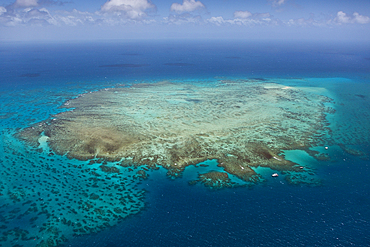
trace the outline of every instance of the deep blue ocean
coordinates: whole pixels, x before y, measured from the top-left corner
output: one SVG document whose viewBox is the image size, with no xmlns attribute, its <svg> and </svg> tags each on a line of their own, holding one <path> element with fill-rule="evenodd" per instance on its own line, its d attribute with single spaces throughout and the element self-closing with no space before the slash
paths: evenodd
<svg viewBox="0 0 370 247">
<path fill-rule="evenodd" d="M 22 214 L 23 207 L 39 201 L 36 193 L 43 193 L 47 185 L 33 175 L 37 173 L 47 174 L 50 169 L 65 169 L 67 163 L 85 165 L 77 160 L 69 160 L 65 157 L 49 158 L 28 148 L 26 144 L 14 137 L 15 133 L 65 110 L 60 108 L 67 100 L 75 98 L 79 94 L 123 84 L 168 80 L 178 83 L 184 82 L 211 83 L 217 79 L 266 78 L 290 86 L 326 88 L 335 102 L 336 113 L 329 119 L 332 129 L 332 140 L 327 151 L 330 155 L 330 161 L 318 161 L 300 151 L 286 155 L 293 161 L 312 166 L 321 182 L 318 186 L 288 184 L 282 175 L 275 179 L 268 175 L 265 182 L 250 187 L 232 188 L 218 190 L 207 188 L 200 184 L 193 186 L 188 185 L 187 172 L 179 179 L 169 179 L 164 169 L 149 172 L 149 178 L 138 184 L 147 191 L 144 197 L 145 207 L 140 212 L 96 233 L 67 238 L 60 246 L 95 246 L 104 247 L 133 246 L 370 246 L 370 96 L 370 45 L 365 43 L 256 41 L 169 40 L 157 41 L 116 40 L 103 42 L 11 43 L 0 43 L 0 246 L 36 246 L 44 237 L 23 232 L 24 240 L 17 242 L 17 232 L 10 229 L 24 229 L 31 233 L 31 220 Z M 78 168 L 71 168 L 76 174 L 71 176 L 72 183 L 84 184 L 88 177 L 80 178 Z M 23 193 L 18 201 L 9 200 L 10 191 L 18 185 L 17 193 Z M 360 151 L 362 155 L 353 155 L 340 148 L 341 143 Z M 42 213 L 35 222 L 43 222 Z M 66 184 L 66 188 L 73 190 L 74 186 Z M 63 185 L 55 180 L 56 187 Z M 27 183 L 33 189 L 27 190 Z"/>
</svg>

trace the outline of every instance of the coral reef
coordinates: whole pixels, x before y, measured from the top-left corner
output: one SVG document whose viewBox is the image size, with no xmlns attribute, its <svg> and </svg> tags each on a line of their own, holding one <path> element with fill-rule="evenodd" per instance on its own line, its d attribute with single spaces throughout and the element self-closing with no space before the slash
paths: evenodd
<svg viewBox="0 0 370 247">
<path fill-rule="evenodd" d="M 323 145 L 325 134 L 330 132 L 325 116 L 334 112 L 326 104 L 332 100 L 324 96 L 297 88 L 288 87 L 264 80 L 227 80 L 211 86 L 167 82 L 135 84 L 129 87 L 107 89 L 82 95 L 65 103 L 63 107 L 70 110 L 56 115 L 48 120 L 21 131 L 18 136 L 35 146 L 39 145 L 38 141 L 41 135 L 45 135 L 52 150 L 58 154 L 81 160 L 100 159 L 120 162 L 121 166 L 135 165 L 162 166 L 168 169 L 168 176 L 178 177 L 186 166 L 193 165 L 209 159 L 217 159 L 226 172 L 233 174 L 246 181 L 258 181 L 258 175 L 251 167 L 263 166 L 282 171 L 299 171 L 298 166 L 280 156 L 281 150 L 298 149 L 307 149 L 312 146 Z M 103 165 L 101 169 L 108 172 L 114 172 Z"/>
<path fill-rule="evenodd" d="M 145 191 L 137 187 L 140 181 L 134 177 L 138 175 L 144 177 L 145 173 L 141 167 L 126 168 L 114 163 L 107 162 L 97 159 L 91 162 L 73 160 L 57 155 L 49 156 L 50 152 L 45 145 L 40 154 L 38 147 L 34 149 L 25 147 L 9 133 L 2 133 L 5 146 L 1 146 L 0 173 L 1 178 L 0 185 L 0 246 L 57 246 L 73 236 L 97 232 L 103 229 L 116 224 L 126 217 L 140 212 L 145 206 L 144 199 Z"/>
<path fill-rule="evenodd" d="M 233 187 L 234 183 L 232 182 L 228 176 L 228 174 L 224 172 L 220 172 L 213 171 L 203 174 L 199 174 L 199 181 L 205 185 L 207 187 L 213 188 L 214 189 L 229 188 Z"/>
</svg>

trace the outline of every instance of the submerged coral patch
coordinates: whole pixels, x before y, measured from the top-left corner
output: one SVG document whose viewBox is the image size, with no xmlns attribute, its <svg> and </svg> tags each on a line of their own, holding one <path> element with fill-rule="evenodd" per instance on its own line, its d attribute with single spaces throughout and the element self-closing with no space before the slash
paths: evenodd
<svg viewBox="0 0 370 247">
<path fill-rule="evenodd" d="M 212 171 L 207 173 L 199 175 L 199 181 L 205 185 L 207 187 L 218 189 L 224 188 L 228 188 L 233 187 L 234 184 L 228 176 L 228 174 L 224 172 L 223 172 Z"/>
<path fill-rule="evenodd" d="M 144 199 L 145 191 L 137 187 L 140 181 L 136 176 L 143 173 L 139 167 L 133 167 L 130 171 L 114 163 L 107 162 L 103 164 L 98 160 L 92 163 L 84 161 L 73 160 L 57 155 L 49 155 L 52 153 L 44 143 L 46 138 L 39 138 L 40 144 L 37 150 L 26 148 L 18 141 L 13 138 L 11 133 L 1 133 L 4 143 L 0 148 L 0 175 L 2 179 L 0 183 L 0 246 L 57 246 L 74 236 L 93 233 L 114 225 L 126 217 L 140 212 L 145 206 Z M 119 176 L 122 172 L 125 176 Z"/>
</svg>

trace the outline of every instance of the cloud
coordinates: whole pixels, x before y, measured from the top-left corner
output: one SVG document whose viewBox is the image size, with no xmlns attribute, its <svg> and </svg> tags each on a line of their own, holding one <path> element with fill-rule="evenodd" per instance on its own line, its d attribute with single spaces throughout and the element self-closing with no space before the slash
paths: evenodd
<svg viewBox="0 0 370 247">
<path fill-rule="evenodd" d="M 150 9 L 155 9 L 155 5 L 150 2 L 151 1 L 145 0 L 109 0 L 101 7 L 101 11 L 104 13 L 118 13 L 123 14 L 123 16 L 129 19 L 142 19 L 142 18 L 147 16 L 146 10 L 147 11 Z"/>
<path fill-rule="evenodd" d="M 12 6 L 8 6 L 11 10 L 4 12 L 3 10 L 0 6 L 0 12 L 3 12 L 0 16 L 0 25 L 9 26 L 17 26 L 21 25 L 26 26 L 46 26 L 50 25 L 57 26 L 75 26 L 79 24 L 83 25 L 90 24 L 95 21 L 93 18 L 94 14 L 87 12 L 82 12 L 75 10 L 70 12 L 64 11 L 56 11 L 56 13 L 52 14 L 45 8 L 32 8 L 32 7 L 20 9 L 12 9 Z"/>
<path fill-rule="evenodd" d="M 39 9 L 35 9 L 30 8 L 23 10 L 24 14 L 22 18 L 25 23 L 41 25 L 47 24 L 56 25 L 57 23 L 56 21 L 47 9 L 43 8 Z"/>
<path fill-rule="evenodd" d="M 73 2 L 69 1 L 60 1 L 56 0 L 58 1 L 50 0 L 38 0 L 38 5 L 40 6 L 55 5 L 63 6 L 65 4 L 69 4 Z"/>
<path fill-rule="evenodd" d="M 207 18 L 207 22 L 214 24 L 218 26 L 222 25 L 223 24 L 228 22 L 222 18 L 224 17 L 220 16 L 217 16 L 219 17 L 212 17 L 208 19 Z"/>
<path fill-rule="evenodd" d="M 234 18 L 237 19 L 245 19 L 249 18 L 258 19 L 268 19 L 272 16 L 271 15 L 270 13 L 256 13 L 252 14 L 251 12 L 247 11 L 235 11 L 234 14 Z"/>
<path fill-rule="evenodd" d="M 38 0 L 16 0 L 16 1 L 13 5 L 14 7 L 19 8 L 35 7 L 38 6 Z"/>
<path fill-rule="evenodd" d="M 365 24 L 370 23 L 370 17 L 366 16 L 363 16 L 356 12 L 352 15 L 354 16 L 354 21 L 360 24 Z"/>
<path fill-rule="evenodd" d="M 339 23 L 349 23 L 351 22 L 350 17 L 346 15 L 347 14 L 341 11 L 340 11 L 337 13 L 337 17 L 334 19 Z"/>
<path fill-rule="evenodd" d="M 252 13 L 248 11 L 235 11 L 234 14 L 234 18 L 239 18 L 243 19 L 248 18 L 252 16 Z"/>
<path fill-rule="evenodd" d="M 270 1 L 272 6 L 275 7 L 279 7 L 287 2 L 285 1 L 287 0 L 268 0 Z"/>
<path fill-rule="evenodd" d="M 85 25 L 98 24 L 99 20 L 99 19 L 95 14 L 88 12 L 84 12 L 74 9 L 71 11 L 60 11 L 56 14 L 53 17 L 57 24 L 58 25 L 62 26 L 63 25 L 72 26 Z"/>
<path fill-rule="evenodd" d="M 2 14 L 7 12 L 6 8 L 1 6 L 0 7 L 0 15 L 2 15 Z"/>
<path fill-rule="evenodd" d="M 203 21 L 201 16 L 199 15 L 193 15 L 189 13 L 181 13 L 183 14 L 173 15 L 169 15 L 169 17 L 168 18 L 164 18 L 164 23 L 172 24 L 176 24 L 178 25 L 182 24 L 197 23 L 199 24 L 200 23 Z"/>
<path fill-rule="evenodd" d="M 246 26 L 267 25 L 276 25 L 276 21 L 274 21 L 269 17 L 272 16 L 268 13 L 262 13 L 251 14 L 249 15 L 244 12 L 244 14 L 240 13 L 234 14 L 235 19 L 225 19 L 221 16 L 216 17 L 212 17 L 206 20 L 209 23 L 214 24 L 218 26 L 220 26 L 224 24 L 237 25 L 242 26 L 242 25 Z M 236 11 L 239 12 L 243 12 L 241 11 Z"/>
<path fill-rule="evenodd" d="M 6 8 L 15 9 L 19 9 L 33 7 L 40 7 L 52 5 L 57 5 L 61 6 L 67 3 L 72 3 L 70 2 L 65 2 L 57 0 L 17 0 L 12 4 L 10 5 Z"/>
<path fill-rule="evenodd" d="M 255 26 L 259 25 L 268 26 L 290 26 L 313 27 L 329 27 L 334 25 L 355 24 L 366 24 L 370 23 L 370 17 L 362 15 L 361 16 L 358 12 L 354 12 L 353 15 L 349 15 L 341 11 L 337 12 L 336 18 L 323 18 L 317 19 L 312 15 L 309 19 L 302 18 L 283 20 L 275 18 L 269 13 L 252 13 L 248 11 L 234 11 L 234 19 L 225 19 L 221 16 L 216 17 L 212 17 L 206 20 L 206 22 L 219 26 L 224 25 L 234 25 Z"/>
<path fill-rule="evenodd" d="M 327 25 L 328 24 L 324 21 L 326 20 L 316 20 L 313 18 L 306 19 L 304 18 L 300 18 L 296 19 L 290 19 L 289 21 L 285 21 L 282 23 L 288 26 L 314 26 L 318 27 Z"/>
<path fill-rule="evenodd" d="M 153 19 L 139 19 L 122 18 L 122 13 L 108 13 L 99 11 L 93 12 L 85 12 L 74 9 L 71 11 L 57 10 L 51 13 L 45 8 L 34 7 L 24 8 L 15 8 L 10 5 L 7 7 L 0 7 L 0 26 L 45 26 L 49 25 L 58 26 L 108 26 L 115 26 L 139 23 L 150 24 L 156 21 Z"/>
<path fill-rule="evenodd" d="M 56 25 L 57 23 L 53 16 L 51 15 L 47 9 L 43 8 L 37 9 L 29 7 L 18 11 L 13 11 L 13 10 L 5 12 L 4 11 L 2 15 L 0 15 L 0 24 L 2 24 L 6 26 L 29 25 Z"/>
<path fill-rule="evenodd" d="M 355 12 L 354 12 L 352 17 L 348 15 L 344 12 L 343 11 L 339 11 L 333 21 L 339 24 L 354 24 L 352 23 L 365 24 L 370 23 L 370 17 L 361 15 L 359 13 Z"/>
<path fill-rule="evenodd" d="M 183 4 L 175 3 L 172 4 L 170 8 L 170 10 L 178 13 L 189 12 L 196 11 L 194 10 L 205 8 L 205 5 L 199 1 L 191 0 L 183 0 Z"/>
<path fill-rule="evenodd" d="M 370 17 L 361 15 L 359 13 L 355 12 L 354 12 L 352 16 L 347 14 L 346 13 L 342 11 L 338 11 L 336 17 L 334 18 L 327 18 L 315 19 L 313 15 L 308 19 L 301 18 L 295 19 L 291 19 L 288 21 L 283 21 L 283 25 L 284 24 L 288 26 L 314 26 L 318 27 L 338 25 L 353 24 L 353 25 L 358 24 L 366 24 L 370 23 Z"/>
</svg>

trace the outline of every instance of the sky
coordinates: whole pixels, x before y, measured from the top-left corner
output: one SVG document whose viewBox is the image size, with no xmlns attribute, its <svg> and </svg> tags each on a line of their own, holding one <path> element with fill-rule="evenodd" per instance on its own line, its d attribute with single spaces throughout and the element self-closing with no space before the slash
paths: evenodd
<svg viewBox="0 0 370 247">
<path fill-rule="evenodd" d="M 210 39 L 283 40 L 333 40 L 370 41 L 370 0 L 198 0 L 68 0 L 0 0 L 0 41 L 54 40 L 58 41 L 71 40 L 147 39 Z"/>
</svg>

